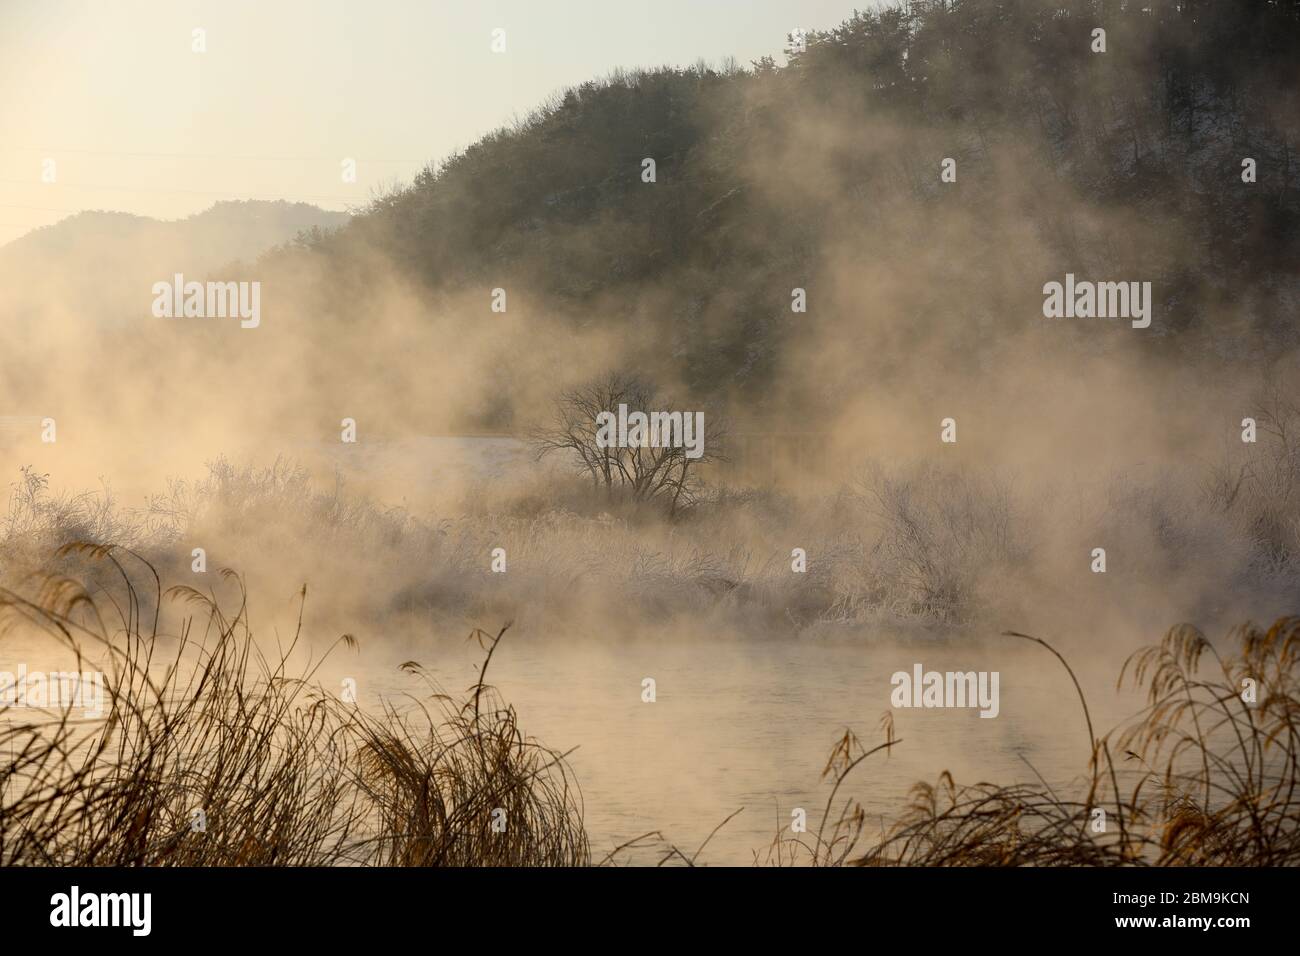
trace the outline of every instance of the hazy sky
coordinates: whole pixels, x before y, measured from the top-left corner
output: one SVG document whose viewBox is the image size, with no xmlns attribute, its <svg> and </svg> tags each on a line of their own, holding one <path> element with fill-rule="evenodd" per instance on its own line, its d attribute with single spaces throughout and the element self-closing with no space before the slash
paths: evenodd
<svg viewBox="0 0 1300 956">
<path fill-rule="evenodd" d="M 168 219 L 190 215 L 223 198 L 301 199 L 335 210 L 362 203 L 380 187 L 409 179 L 419 168 L 529 110 L 548 94 L 622 66 L 689 65 L 702 57 L 714 65 L 731 55 L 744 65 L 766 53 L 778 58 L 791 28 L 830 28 L 852 13 L 852 0 L 237 0 L 0 0 L 0 219 L 0 243 L 84 209 L 113 209 Z M 357 182 L 343 183 L 340 163 L 348 156 L 357 160 Z M 490 51 L 493 28 L 506 30 L 506 53 Z M 194 28 L 206 30 L 206 53 L 192 51 Z M 41 181 L 48 159 L 54 160 L 54 183 Z"/>
</svg>

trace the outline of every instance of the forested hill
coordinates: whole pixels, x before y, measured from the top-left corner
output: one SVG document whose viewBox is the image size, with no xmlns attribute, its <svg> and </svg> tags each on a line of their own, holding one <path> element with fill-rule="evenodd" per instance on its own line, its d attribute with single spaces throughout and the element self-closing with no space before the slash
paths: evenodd
<svg viewBox="0 0 1300 956">
<path fill-rule="evenodd" d="M 1209 349 L 1240 356 L 1296 344 L 1300 145 L 1300 0 L 1092 0 L 917 0 L 905 6 L 857 12 L 839 26 L 792 39 L 786 66 L 767 57 L 751 65 L 662 69 L 614 75 L 559 94 L 528 117 L 429 168 L 340 231 L 279 255 L 320 257 L 343 290 L 369 267 L 361 263 L 376 252 L 420 288 L 442 291 L 506 286 L 579 327 L 652 325 L 677 374 L 690 387 L 763 387 L 776 372 L 792 335 L 840 330 L 844 346 L 871 345 L 864 328 L 888 320 L 900 345 L 943 326 L 950 348 L 963 352 L 1042 320 L 1042 284 L 1067 272 L 1154 283 L 1157 316 L 1142 348 Z M 808 289 L 808 316 L 791 323 L 791 289 Z M 956 182 L 941 181 L 943 160 L 955 159 Z M 643 181 L 646 158 L 656 161 L 655 182 Z M 1255 182 L 1242 181 L 1245 159 L 1254 160 Z M 347 293 L 336 299 L 340 315 L 352 308 Z"/>
</svg>

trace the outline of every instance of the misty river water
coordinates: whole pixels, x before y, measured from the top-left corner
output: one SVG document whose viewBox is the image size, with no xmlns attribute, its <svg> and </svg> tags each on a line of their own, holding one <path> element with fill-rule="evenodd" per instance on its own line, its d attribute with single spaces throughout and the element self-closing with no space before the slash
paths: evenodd
<svg viewBox="0 0 1300 956">
<path fill-rule="evenodd" d="M 868 631 L 839 640 L 805 639 L 796 634 L 681 640 L 627 641 L 618 633 L 560 636 L 518 628 L 507 635 L 492 662 L 489 680 L 517 710 L 523 731 L 558 751 L 578 747 L 569 759 L 582 790 L 593 859 L 644 833 L 657 830 L 689 856 L 733 811 L 744 809 L 715 835 L 699 859 L 717 863 L 749 863 L 769 846 L 779 826 L 788 832 L 793 808 L 807 809 L 810 831 L 818 826 L 831 786 L 821 775 L 834 744 L 850 728 L 868 749 L 882 741 L 881 715 L 892 709 L 898 744 L 889 755 L 875 754 L 853 770 L 836 803 L 849 795 L 861 801 L 869 815 L 868 838 L 903 812 L 910 787 L 950 769 L 959 783 L 1032 781 L 1036 774 L 1068 791 L 1087 772 L 1087 728 L 1074 688 L 1064 670 L 1045 650 L 990 633 L 905 639 Z M 329 453 L 354 482 L 378 481 L 390 487 L 435 489 L 442 483 L 491 482 L 530 466 L 526 446 L 509 438 L 429 438 L 376 446 L 361 460 L 334 445 Z M 975 710 L 890 708 L 890 676 L 920 662 L 927 670 L 1000 671 L 1000 715 L 981 719 Z M 1074 660 L 1077 669 L 1095 666 L 1090 678 L 1081 672 L 1098 734 L 1137 709 L 1134 698 L 1117 699 L 1113 683 L 1120 660 Z M 472 684 L 482 655 L 477 646 L 441 643 L 430 653 L 416 656 L 450 692 L 461 692 Z M 391 660 L 377 647 L 359 678 L 360 685 L 390 699 L 421 685 L 396 669 L 411 650 L 393 651 Z M 657 682 L 655 703 L 642 702 L 642 681 L 649 676 Z M 629 857 L 643 863 L 658 858 L 650 850 Z"/>
<path fill-rule="evenodd" d="M 815 831 L 831 788 L 820 776 L 834 743 L 850 728 L 868 748 L 882 741 L 881 714 L 892 709 L 898 743 L 889 756 L 875 754 L 853 770 L 840 794 L 861 800 L 869 815 L 867 838 L 902 812 L 910 785 L 950 769 L 959 783 L 1033 781 L 1034 772 L 1076 797 L 1088 760 L 1086 724 L 1070 677 L 1046 651 L 999 637 L 976 646 L 956 641 L 862 639 L 861 643 L 777 639 L 621 644 L 616 640 L 548 640 L 537 634 L 508 632 L 492 661 L 488 679 L 517 710 L 523 731 L 558 751 L 578 747 L 569 759 L 583 793 L 586 823 L 595 860 L 634 837 L 657 829 L 689 856 L 731 812 L 744 808 L 712 840 L 699 859 L 712 863 L 746 864 L 769 845 L 778 827 L 789 828 L 793 808 L 807 809 L 810 829 Z M 1000 714 L 981 719 L 975 710 L 890 708 L 890 676 L 919 662 L 928 670 L 1000 670 Z M 447 644 L 421 661 L 449 691 L 463 691 L 472 684 L 483 653 L 471 642 L 461 651 Z M 360 686 L 390 699 L 420 689 L 420 683 L 396 670 L 401 661 L 368 656 Z M 1101 680 L 1084 681 L 1098 734 L 1129 710 Z M 642 680 L 650 676 L 656 681 L 656 701 L 642 702 Z M 627 858 L 652 863 L 658 858 L 648 850 Z"/>
</svg>

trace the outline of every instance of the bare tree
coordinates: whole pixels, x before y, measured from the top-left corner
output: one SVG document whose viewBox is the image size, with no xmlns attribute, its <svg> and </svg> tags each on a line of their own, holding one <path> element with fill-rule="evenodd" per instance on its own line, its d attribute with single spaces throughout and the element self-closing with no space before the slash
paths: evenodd
<svg viewBox="0 0 1300 956">
<path fill-rule="evenodd" d="M 565 455 L 579 472 L 588 476 L 596 493 L 603 493 L 608 501 L 655 502 L 666 505 L 670 518 L 696 502 L 700 490 L 699 467 L 721 459 L 726 427 L 719 415 L 706 413 L 707 438 L 702 434 L 698 457 L 690 457 L 684 441 L 665 441 L 664 435 L 647 431 L 642 442 L 627 445 L 601 440 L 601 413 L 617 415 L 619 406 L 649 414 L 670 409 L 653 386 L 633 376 L 611 372 L 593 382 L 567 391 L 556 401 L 552 423 L 533 432 L 532 441 L 539 459 L 555 451 Z"/>
</svg>

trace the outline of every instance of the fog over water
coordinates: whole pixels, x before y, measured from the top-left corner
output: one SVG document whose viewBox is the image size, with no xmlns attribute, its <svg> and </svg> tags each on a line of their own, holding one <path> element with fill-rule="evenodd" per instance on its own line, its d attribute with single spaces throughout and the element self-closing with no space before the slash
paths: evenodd
<svg viewBox="0 0 1300 956">
<path fill-rule="evenodd" d="M 624 67 L 577 78 L 536 60 L 564 57 L 519 9 L 494 74 L 491 25 L 462 8 L 441 24 L 474 50 L 427 58 L 397 25 L 326 5 L 321 30 L 374 71 L 389 50 L 396 71 L 387 101 L 352 128 L 324 83 L 277 136 L 272 108 L 247 95 L 248 127 L 204 147 L 141 141 L 133 119 L 114 141 L 60 154 L 47 200 L 16 193 L 5 208 L 43 208 L 128 162 L 157 163 L 158 190 L 192 189 L 213 203 L 140 215 L 88 200 L 0 245 L 0 584 L 13 620 L 0 634 L 0 669 L 49 661 L 38 606 L 105 621 L 115 639 L 158 620 L 163 649 L 196 621 L 247 620 L 259 664 L 282 653 L 328 697 L 376 716 L 431 700 L 407 664 L 417 661 L 481 730 L 473 684 L 486 652 L 470 632 L 507 630 L 486 674 L 527 734 L 567 756 L 585 803 L 583 820 L 544 818 L 550 833 L 587 832 L 593 859 L 651 830 L 661 842 L 629 851 L 647 863 L 670 842 L 689 855 L 733 811 L 700 860 L 748 864 L 801 807 L 818 828 L 837 765 L 893 736 L 902 742 L 856 766 L 836 798 L 859 800 L 875 836 L 901 818 L 917 781 L 1035 785 L 1091 806 L 1088 726 L 1070 674 L 1050 650 L 1002 632 L 1041 637 L 1075 670 L 1098 738 L 1149 701 L 1115 682 L 1129 657 L 1186 624 L 1206 638 L 1178 666 L 1228 655 L 1237 626 L 1270 624 L 1300 605 L 1300 261 L 1294 4 L 1252 4 L 1249 18 L 1226 3 L 1129 5 L 972 0 L 840 13 L 773 42 L 773 56 L 663 65 L 634 43 Z M 201 70 L 185 47 L 165 59 L 223 104 L 257 72 L 259 43 L 283 45 L 266 96 L 280 107 L 325 68 L 303 54 L 293 19 L 276 12 L 245 48 L 214 41 Z M 998 677 L 995 718 L 968 706 L 900 707 L 891 679 L 915 669 Z M 601 416 L 620 410 L 702 424 L 701 442 L 600 441 Z M 269 185 L 218 161 L 238 144 L 242 161 L 276 162 L 312 196 L 263 200 Z M 50 138 L 38 105 L 80 103 L 71 79 L 0 119 Z M 409 132 L 465 119 L 469 106 L 440 99 L 490 103 L 466 145 Z M 123 68 L 111 89 L 170 102 L 180 89 Z M 581 839 L 561 847 L 468 861 L 581 862 Z M 428 150 L 388 182 L 372 169 L 404 146 Z M 403 798 L 384 810 L 395 834 L 420 815 Z M 489 92 L 538 85 L 525 114 Z M 1105 13 L 1110 50 L 1090 50 L 1092 18 Z M 1111 754 L 1127 784 L 1147 757 Z M 773 1 L 754 5 L 761 22 L 796 12 Z M 23 6 L 22 21 L 48 45 L 38 10 Z M 135 42 L 170 42 L 169 19 Z M 465 846 L 486 831 L 474 806 Z M 412 8 L 409 31 L 438 14 Z M 120 559 L 138 594 L 114 576 Z M 195 591 L 222 608 L 211 620 Z"/>
</svg>

